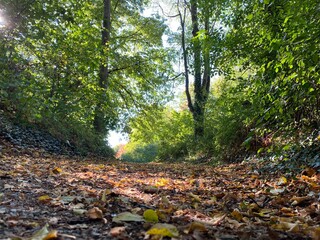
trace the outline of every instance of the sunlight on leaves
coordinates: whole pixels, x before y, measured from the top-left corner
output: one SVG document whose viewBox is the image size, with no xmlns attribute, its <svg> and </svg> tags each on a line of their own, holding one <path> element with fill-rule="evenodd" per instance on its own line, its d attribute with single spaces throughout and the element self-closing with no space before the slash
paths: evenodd
<svg viewBox="0 0 320 240">
<path fill-rule="evenodd" d="M 169 184 L 169 180 L 164 178 L 161 178 L 157 180 L 155 184 L 155 186 L 159 187 L 166 186 Z"/>
</svg>

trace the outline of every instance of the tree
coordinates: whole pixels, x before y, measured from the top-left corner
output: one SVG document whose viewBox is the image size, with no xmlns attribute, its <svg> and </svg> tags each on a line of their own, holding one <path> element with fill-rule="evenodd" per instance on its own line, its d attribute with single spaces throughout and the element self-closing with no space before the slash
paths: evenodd
<svg viewBox="0 0 320 240">
<path fill-rule="evenodd" d="M 93 125 L 97 133 L 105 133 L 106 125 L 104 118 L 104 113 L 101 108 L 104 100 L 103 96 L 105 96 L 104 91 L 107 91 L 109 78 L 109 59 L 108 54 L 110 41 L 111 27 L 111 0 L 103 0 L 103 9 L 102 34 L 102 42 L 101 40 L 102 48 L 102 56 L 106 55 L 104 60 L 103 58 L 100 65 L 99 82 L 98 86 L 103 92 L 102 96 L 99 97 L 97 105 L 95 110 L 94 121 Z"/>
<path fill-rule="evenodd" d="M 202 1 L 192 0 L 189 2 L 180 3 L 178 0 L 177 6 L 181 29 L 181 44 L 183 52 L 185 83 L 185 90 L 189 109 L 193 116 L 194 122 L 194 133 L 196 138 L 202 137 L 204 134 L 205 107 L 210 90 L 210 83 L 212 75 L 212 70 L 217 67 L 215 63 L 218 59 L 217 50 L 219 47 L 217 44 L 222 35 L 221 30 L 215 26 L 219 20 L 220 8 L 224 2 L 217 1 L 213 3 L 210 1 Z M 187 46 L 187 28 L 186 23 L 187 9 L 189 10 L 191 19 L 191 28 L 192 38 L 189 42 L 191 47 Z M 192 100 L 189 87 L 190 83 L 189 74 L 194 75 L 194 99 Z M 208 44 L 213 41 L 215 44 Z M 182 10 L 180 9 L 182 5 Z"/>
<path fill-rule="evenodd" d="M 56 134 L 63 129 L 67 131 L 80 133 L 84 129 L 94 132 L 103 141 L 108 130 L 113 128 L 117 125 L 124 124 L 129 114 L 133 114 L 151 104 L 162 104 L 168 99 L 171 86 L 171 70 L 169 50 L 163 47 L 161 38 L 166 29 L 163 20 L 158 16 L 144 17 L 140 14 L 145 1 L 138 1 L 133 5 L 126 1 L 119 1 L 111 8 L 110 1 L 78 1 L 74 0 L 52 1 L 30 1 L 23 1 L 19 6 L 12 1 L 2 1 L 2 8 L 15 24 L 14 31 L 1 30 L 1 37 L 6 41 L 1 41 L 1 65 L 8 68 L 1 77 L 1 102 L 15 109 L 13 114 L 19 114 L 20 118 L 50 126 Z M 14 82 L 12 97 L 7 96 Z M 62 122 L 65 127 L 52 127 Z M 20 21 L 13 20 L 16 12 Z M 64 132 L 58 135 L 68 137 Z"/>
</svg>

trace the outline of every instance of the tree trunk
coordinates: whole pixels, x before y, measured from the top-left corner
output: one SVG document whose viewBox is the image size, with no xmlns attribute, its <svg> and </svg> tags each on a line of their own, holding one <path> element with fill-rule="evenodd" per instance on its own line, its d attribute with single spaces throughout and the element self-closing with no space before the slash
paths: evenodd
<svg viewBox="0 0 320 240">
<path fill-rule="evenodd" d="M 99 83 L 98 85 L 102 94 L 98 96 L 97 104 L 95 109 L 95 113 L 93 125 L 96 132 L 99 133 L 104 133 L 106 129 L 105 122 L 105 113 L 102 107 L 104 103 L 109 80 L 108 51 L 108 46 L 110 41 L 111 23 L 111 0 L 104 0 L 104 10 L 102 28 L 102 56 L 105 56 L 105 59 L 101 62 L 99 74 Z"/>
<path fill-rule="evenodd" d="M 193 52 L 194 68 L 194 94 L 195 92 L 193 117 L 194 121 L 194 133 L 196 138 L 202 137 L 204 134 L 204 106 L 205 104 L 204 91 L 202 91 L 201 67 L 201 45 L 200 41 L 198 37 L 199 28 L 198 17 L 197 0 L 191 0 L 191 14 L 192 26 L 193 44 L 192 48 Z"/>
</svg>

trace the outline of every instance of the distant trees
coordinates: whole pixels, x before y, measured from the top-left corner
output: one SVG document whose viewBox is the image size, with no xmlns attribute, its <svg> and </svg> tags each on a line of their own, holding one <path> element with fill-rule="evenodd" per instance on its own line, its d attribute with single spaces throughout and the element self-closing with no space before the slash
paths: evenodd
<svg viewBox="0 0 320 240">
<path fill-rule="evenodd" d="M 261 153 L 266 152 L 263 148 L 268 148 L 268 152 L 300 148 L 305 139 L 314 139 L 320 126 L 320 91 L 319 70 L 320 43 L 319 34 L 320 28 L 319 1 L 313 0 L 308 1 L 254 0 L 218 0 L 214 1 L 199 0 L 177 1 L 174 6 L 177 7 L 177 15 L 180 22 L 180 33 L 175 35 L 174 39 L 179 41 L 182 52 L 180 56 L 183 61 L 186 95 L 184 108 L 175 111 L 183 115 L 186 105 L 192 115 L 192 122 L 186 121 L 192 125 L 195 138 L 190 138 L 190 128 L 185 128 L 186 122 L 164 115 L 158 118 L 168 122 L 167 129 L 172 129 L 179 122 L 184 140 L 176 144 L 169 140 L 175 146 L 180 146 L 180 152 L 196 153 L 231 159 L 247 150 Z M 161 142 L 148 138 L 147 144 L 157 144 L 161 150 L 166 149 L 167 156 L 173 156 L 179 151 L 179 147 L 172 151 Z M 132 137 L 138 132 L 143 136 L 150 133 L 149 127 L 145 129 L 133 124 Z M 212 82 L 213 71 L 219 71 L 220 78 Z M 177 134 L 173 129 L 171 134 L 167 133 L 167 139 L 174 139 Z M 263 143 L 267 138 L 268 144 Z M 160 155 L 166 155 L 163 151 Z"/>
</svg>

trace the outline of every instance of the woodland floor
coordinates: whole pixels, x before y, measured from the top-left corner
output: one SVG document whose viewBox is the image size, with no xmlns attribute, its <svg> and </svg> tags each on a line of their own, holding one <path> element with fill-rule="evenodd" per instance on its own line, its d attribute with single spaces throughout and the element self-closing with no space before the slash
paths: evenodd
<svg viewBox="0 0 320 240">
<path fill-rule="evenodd" d="M 20 151 L 7 142 L 3 141 L 0 156 L 0 239 L 28 239 L 32 240 L 71 239 L 161 239 L 222 239 L 226 240 L 245 239 L 320 239 L 320 207 L 319 203 L 320 175 L 312 169 L 307 169 L 291 179 L 279 174 L 261 174 L 258 164 L 250 163 L 234 164 L 215 167 L 200 165 L 174 164 L 129 164 L 114 160 L 110 161 L 95 159 L 71 158 L 34 150 Z"/>
</svg>

